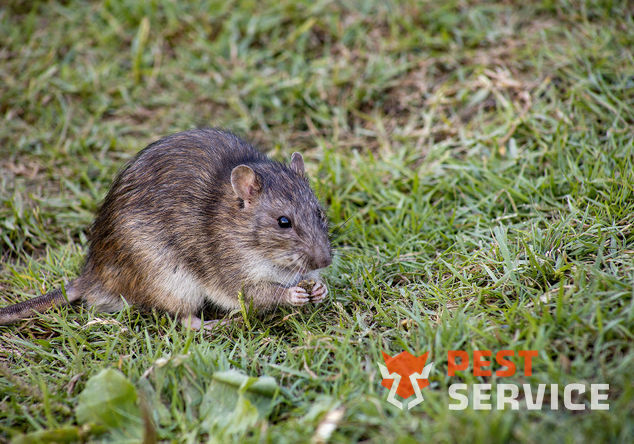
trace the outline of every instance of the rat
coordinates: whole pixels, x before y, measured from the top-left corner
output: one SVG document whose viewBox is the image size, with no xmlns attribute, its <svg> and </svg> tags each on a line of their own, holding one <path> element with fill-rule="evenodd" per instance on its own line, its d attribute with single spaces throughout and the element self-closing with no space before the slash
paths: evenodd
<svg viewBox="0 0 634 444">
<path fill-rule="evenodd" d="M 175 316 L 187 326 L 195 329 L 212 327 L 218 320 L 201 321 L 199 314 L 207 302 L 226 312 L 239 308 L 241 295 L 244 303 L 265 312 L 281 305 L 301 306 L 309 302 L 321 303 L 329 292 L 319 273 L 331 263 L 332 253 L 328 235 L 328 220 L 307 179 L 301 154 L 293 152 L 289 165 L 274 161 L 230 132 L 217 129 L 197 129 L 174 134 L 152 143 L 138 153 L 117 175 L 97 213 L 89 232 L 89 245 L 83 269 L 78 277 L 65 285 L 42 296 L 0 309 L 0 324 L 12 323 L 52 307 L 80 301 L 98 311 L 113 312 L 121 310 L 125 303 L 147 309 L 157 309 Z M 297 284 L 306 279 L 316 282 L 310 292 Z"/>
</svg>

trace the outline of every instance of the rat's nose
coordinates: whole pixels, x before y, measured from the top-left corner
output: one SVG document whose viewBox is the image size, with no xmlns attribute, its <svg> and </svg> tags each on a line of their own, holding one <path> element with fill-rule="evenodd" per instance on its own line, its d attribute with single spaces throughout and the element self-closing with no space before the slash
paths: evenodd
<svg viewBox="0 0 634 444">
<path fill-rule="evenodd" d="M 313 259 L 314 264 L 316 269 L 324 268 L 330 265 L 332 261 L 330 251 L 324 249 L 324 251 L 318 251 L 315 255 Z"/>
</svg>

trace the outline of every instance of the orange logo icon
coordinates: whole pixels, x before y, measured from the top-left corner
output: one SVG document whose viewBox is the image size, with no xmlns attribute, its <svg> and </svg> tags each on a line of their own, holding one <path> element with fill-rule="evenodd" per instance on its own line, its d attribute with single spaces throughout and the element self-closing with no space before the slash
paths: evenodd
<svg viewBox="0 0 634 444">
<path fill-rule="evenodd" d="M 401 409 L 403 408 L 403 403 L 397 400 L 395 394 L 405 400 L 413 395 L 416 395 L 414 400 L 410 401 L 407 406 L 409 410 L 420 403 L 424 400 L 420 389 L 429 385 L 428 377 L 432 367 L 433 363 L 425 365 L 429 352 L 417 357 L 413 356 L 408 351 L 404 351 L 399 354 L 392 357 L 384 352 L 382 352 L 385 365 L 379 364 L 383 379 L 380 384 L 389 389 L 390 389 L 387 400 L 392 404 Z"/>
</svg>

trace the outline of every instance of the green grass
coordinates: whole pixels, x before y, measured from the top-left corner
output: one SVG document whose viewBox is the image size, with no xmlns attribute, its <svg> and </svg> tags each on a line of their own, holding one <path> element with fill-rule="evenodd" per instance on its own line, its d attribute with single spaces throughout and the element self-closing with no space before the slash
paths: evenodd
<svg viewBox="0 0 634 444">
<path fill-rule="evenodd" d="M 154 421 L 145 441 L 197 442 L 212 439 L 258 442 L 308 442 L 328 411 L 342 413 L 330 441 L 411 442 L 631 442 L 634 437 L 634 391 L 631 380 L 634 357 L 634 22 L 627 1 L 461 2 L 328 1 L 204 2 L 196 5 L 172 1 L 70 2 L 10 2 L 0 8 L 0 301 L 4 305 L 26 299 L 75 277 L 80 270 L 88 225 L 118 168 L 138 150 L 165 134 L 201 126 L 221 126 L 239 133 L 280 159 L 301 150 L 318 196 L 328 205 L 337 257 L 327 274 L 332 298 L 318 309 L 284 310 L 208 334 L 187 332 L 166 315 L 128 310 L 107 316 L 77 307 L 57 309 L 16 325 L 0 327 L 0 441 L 26 434 L 35 442 L 46 433 L 85 439 L 119 440 L 116 430 L 78 425 L 76 406 L 88 380 L 106 368 L 119 369 L 137 391 L 144 415 Z M 447 387 L 453 383 L 610 383 L 609 411 L 449 411 Z M 211 392 L 213 373 L 230 369 L 275 378 L 280 388 L 269 414 L 222 436 L 205 422 L 203 404 Z M 435 364 L 423 404 L 403 412 L 387 404 L 378 366 L 382 352 L 430 353 Z M 532 375 L 502 379 L 447 375 L 447 350 L 539 349 Z"/>
</svg>

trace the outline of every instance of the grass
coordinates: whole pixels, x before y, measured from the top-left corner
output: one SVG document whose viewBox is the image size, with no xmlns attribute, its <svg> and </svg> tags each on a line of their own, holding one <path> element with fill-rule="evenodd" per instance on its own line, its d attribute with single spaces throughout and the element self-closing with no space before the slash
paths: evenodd
<svg viewBox="0 0 634 444">
<path fill-rule="evenodd" d="M 240 133 L 279 159 L 301 150 L 318 196 L 328 205 L 337 257 L 327 274 L 332 298 L 319 309 L 284 310 L 209 334 L 186 332 L 165 315 L 128 309 L 110 316 L 75 307 L 57 309 L 17 325 L 0 327 L 0 440 L 120 440 L 115 427 L 78 426 L 76 407 L 88 381 L 103 369 L 119 369 L 139 396 L 143 417 L 152 419 L 145 440 L 195 442 L 218 439 L 253 442 L 306 442 L 322 433 L 327 412 L 336 425 L 330 441 L 457 442 L 631 442 L 634 434 L 632 376 L 634 332 L 634 21 L 627 1 L 462 2 L 326 1 L 225 2 L 119 1 L 95 3 L 69 2 L 9 2 L 0 8 L 0 257 L 0 299 L 4 305 L 26 299 L 75 277 L 80 270 L 88 225 L 118 168 L 138 150 L 165 134 L 199 126 L 221 126 Z M 609 411 L 448 410 L 447 388 L 456 381 L 529 384 L 609 383 Z M 280 389 L 268 413 L 232 430 L 211 426 L 203 407 L 213 399 L 213 374 L 231 368 L 253 377 L 272 376 Z M 405 350 L 417 355 L 429 350 L 434 366 L 423 404 L 402 412 L 386 402 L 387 390 L 380 385 L 381 350 L 393 355 Z M 469 372 L 447 377 L 447 350 L 539 350 L 531 376 L 476 378 Z"/>
</svg>

